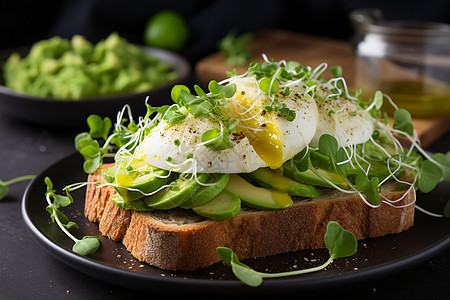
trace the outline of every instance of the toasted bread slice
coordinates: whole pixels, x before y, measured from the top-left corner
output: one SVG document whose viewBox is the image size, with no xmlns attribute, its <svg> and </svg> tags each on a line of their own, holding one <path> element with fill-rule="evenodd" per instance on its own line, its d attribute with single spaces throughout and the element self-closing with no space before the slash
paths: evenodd
<svg viewBox="0 0 450 300">
<path fill-rule="evenodd" d="M 399 191 L 399 183 L 386 183 L 381 190 L 381 194 L 391 200 L 401 199 L 394 205 L 406 207 L 398 208 L 383 204 L 377 208 L 371 208 L 357 195 L 344 193 L 328 189 L 324 189 L 320 198 L 313 199 L 295 198 L 294 205 L 288 209 L 268 211 L 262 211 L 244 207 L 237 216 L 221 221 L 213 221 L 200 216 L 190 210 L 174 209 L 165 211 L 143 212 L 125 210 L 116 206 L 109 196 L 116 192 L 111 186 L 99 187 L 93 184 L 89 185 L 86 192 L 85 215 L 91 222 L 98 222 L 101 233 L 114 241 L 121 241 L 134 257 L 151 265 L 167 270 L 179 270 L 188 271 L 209 266 L 221 260 L 216 252 L 216 247 L 223 246 L 231 248 L 240 259 L 264 257 L 281 253 L 298 251 L 304 249 L 314 249 L 325 248 L 324 237 L 328 221 L 338 221 L 344 229 L 352 231 L 358 240 L 398 233 L 414 225 L 414 205 L 406 205 L 414 202 L 414 191 Z M 102 173 L 98 170 L 89 176 L 88 181 L 105 183 Z"/>
</svg>

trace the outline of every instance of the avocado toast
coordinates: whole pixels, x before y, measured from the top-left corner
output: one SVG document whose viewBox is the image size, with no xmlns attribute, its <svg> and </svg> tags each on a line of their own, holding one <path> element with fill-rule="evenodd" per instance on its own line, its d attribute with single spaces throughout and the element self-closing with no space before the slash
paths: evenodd
<svg viewBox="0 0 450 300">
<path fill-rule="evenodd" d="M 195 85 L 196 96 L 185 86 L 175 86 L 171 94 L 174 104 L 156 108 L 147 103 L 148 114 L 135 122 L 131 114 L 124 118 L 125 109 L 120 113 L 112 133 L 110 120 L 93 116 L 88 119 L 91 131 L 77 136 L 75 145 L 85 159 L 85 170 L 89 173 L 86 197 L 85 214 L 90 221 L 98 222 L 101 233 L 113 240 L 122 242 L 136 258 L 163 269 L 186 271 L 208 266 L 220 260 L 215 248 L 230 247 L 241 259 L 260 257 L 304 249 L 323 248 L 326 225 L 335 220 L 360 239 L 401 232 L 413 226 L 416 188 L 426 191 L 445 178 L 448 161 L 432 158 L 419 147 L 407 112 L 399 108 L 392 123 L 380 110 L 387 95 L 378 92 L 368 101 L 359 99 L 359 93 L 348 90 L 342 75 L 332 67 L 333 78 L 326 80 L 323 75 L 327 65 L 304 67 L 294 62 L 271 62 L 267 60 L 262 65 L 253 63 L 244 75 L 234 75 L 220 83 L 212 81 L 208 87 L 209 93 Z M 430 164 L 441 170 L 440 177 L 430 179 L 422 169 Z M 410 149 L 404 148 L 393 134 L 405 135 L 411 142 Z M 114 151 L 115 163 L 104 165 L 103 158 L 110 150 Z M 104 139 L 102 148 L 93 138 Z M 422 152 L 424 159 L 414 148 Z"/>
</svg>

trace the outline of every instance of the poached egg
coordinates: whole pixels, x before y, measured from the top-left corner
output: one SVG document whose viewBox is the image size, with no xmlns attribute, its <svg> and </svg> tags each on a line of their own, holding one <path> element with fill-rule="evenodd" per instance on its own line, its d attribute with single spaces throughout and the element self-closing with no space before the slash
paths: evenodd
<svg viewBox="0 0 450 300">
<path fill-rule="evenodd" d="M 136 150 L 134 155 L 143 159 L 152 166 L 180 173 L 247 173 L 263 167 L 278 168 L 286 161 L 294 156 L 308 145 L 315 135 L 319 120 L 317 106 L 314 98 L 309 95 L 303 95 L 302 87 L 292 86 L 288 95 L 279 92 L 275 95 L 279 102 L 284 104 L 291 110 L 295 111 L 295 118 L 291 121 L 286 120 L 281 114 L 275 111 L 266 111 L 265 107 L 273 100 L 259 88 L 258 83 L 255 77 L 250 76 L 235 79 L 231 82 L 236 84 L 236 91 L 233 97 L 229 98 L 227 107 L 223 110 L 223 114 L 240 121 L 229 137 L 233 147 L 219 151 L 215 151 L 205 146 L 201 139 L 202 134 L 206 131 L 215 128 L 221 128 L 220 124 L 211 117 L 197 117 L 189 114 L 183 121 L 170 125 L 162 120 L 146 137 Z"/>
</svg>

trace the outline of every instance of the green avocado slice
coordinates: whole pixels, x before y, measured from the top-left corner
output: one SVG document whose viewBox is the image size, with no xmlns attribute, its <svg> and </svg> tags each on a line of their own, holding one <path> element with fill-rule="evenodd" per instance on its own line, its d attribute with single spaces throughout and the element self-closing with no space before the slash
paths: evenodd
<svg viewBox="0 0 450 300">
<path fill-rule="evenodd" d="M 224 189 L 215 197 L 211 200 L 202 205 L 193 208 L 194 212 L 200 215 L 208 218 L 214 220 L 222 220 L 233 217 L 240 212 L 241 205 L 241 201 L 239 197 L 225 189 Z"/>
<path fill-rule="evenodd" d="M 274 189 L 283 192 L 290 194 L 288 195 L 296 196 L 312 198 L 316 198 L 320 196 L 319 190 L 313 186 L 297 182 L 287 177 L 282 174 L 272 170 L 268 168 L 261 168 L 249 174 L 249 176 L 255 180 L 262 186 Z"/>
<path fill-rule="evenodd" d="M 165 210 L 174 208 L 181 205 L 185 202 L 192 198 L 195 194 L 202 186 L 194 179 L 189 180 L 185 180 L 181 177 L 173 182 L 167 187 L 156 193 L 150 196 L 144 197 L 143 199 L 148 206 L 156 209 L 160 209 Z M 197 180 L 202 183 L 204 183 L 209 179 L 209 174 L 203 173 L 201 174 L 197 174 Z"/>
<path fill-rule="evenodd" d="M 127 210 L 146 211 L 152 211 L 153 209 L 147 206 L 145 202 L 141 199 L 134 201 L 129 202 L 129 203 L 123 200 L 122 196 L 120 194 L 116 193 L 117 194 L 111 195 L 111 199 L 117 206 Z"/>
<path fill-rule="evenodd" d="M 114 187 L 116 190 L 122 197 L 125 202 L 129 203 L 132 201 L 143 198 L 146 194 L 151 193 L 157 190 L 167 183 L 171 177 L 168 171 L 150 166 L 141 160 L 135 159 L 125 168 L 118 168 L 114 166 L 110 168 L 101 170 L 106 181 L 111 183 L 119 185 Z"/>
<path fill-rule="evenodd" d="M 205 184 L 214 184 L 212 185 L 203 186 L 199 189 L 195 195 L 179 206 L 185 209 L 190 209 L 194 207 L 202 205 L 215 197 L 224 189 L 227 184 L 229 180 L 230 174 L 211 174 L 211 175 Z"/>
<path fill-rule="evenodd" d="M 229 181 L 226 187 L 227 190 L 237 195 L 245 205 L 255 208 L 265 210 L 279 209 L 283 209 L 291 206 L 293 202 L 290 196 L 286 193 L 266 188 L 254 186 L 238 175 L 236 174 L 231 174 Z"/>
</svg>

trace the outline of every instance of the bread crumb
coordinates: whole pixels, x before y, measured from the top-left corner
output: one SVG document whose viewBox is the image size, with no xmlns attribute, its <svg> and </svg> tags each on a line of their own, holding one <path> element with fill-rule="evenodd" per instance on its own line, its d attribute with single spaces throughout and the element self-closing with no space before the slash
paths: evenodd
<svg viewBox="0 0 450 300">
<path fill-rule="evenodd" d="M 68 290 L 67 289 L 66 294 L 69 294 L 71 292 Z"/>
<path fill-rule="evenodd" d="M 138 266 L 141 268 L 143 268 L 145 266 L 142 264 Z"/>
<path fill-rule="evenodd" d="M 355 271 L 359 269 L 356 267 L 352 269 L 355 270 Z"/>
<path fill-rule="evenodd" d="M 119 253 L 117 256 L 117 258 L 121 258 L 122 257 Z"/>
<path fill-rule="evenodd" d="M 163 277 L 167 276 L 165 274 L 161 274 L 162 278 Z"/>
</svg>

